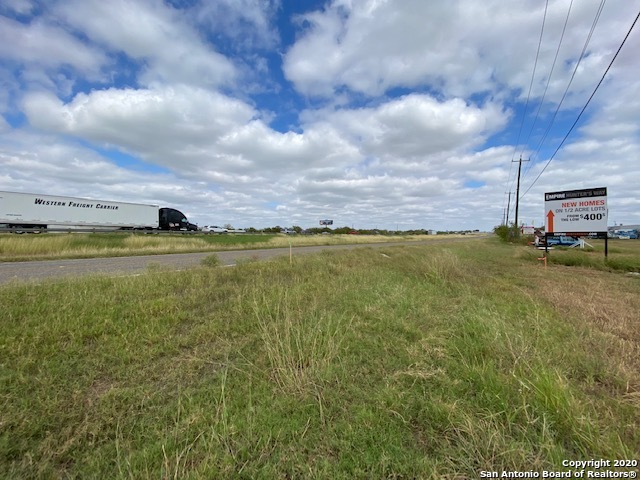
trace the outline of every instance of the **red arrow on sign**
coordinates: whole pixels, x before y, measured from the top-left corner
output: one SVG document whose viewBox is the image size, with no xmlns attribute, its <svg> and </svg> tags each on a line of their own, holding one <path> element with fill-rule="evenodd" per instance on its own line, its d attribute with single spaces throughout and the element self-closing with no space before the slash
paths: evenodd
<svg viewBox="0 0 640 480">
<path fill-rule="evenodd" d="M 547 218 L 547 233 L 553 233 L 554 231 L 554 219 L 555 215 L 554 214 L 550 209 L 546 216 Z"/>
</svg>

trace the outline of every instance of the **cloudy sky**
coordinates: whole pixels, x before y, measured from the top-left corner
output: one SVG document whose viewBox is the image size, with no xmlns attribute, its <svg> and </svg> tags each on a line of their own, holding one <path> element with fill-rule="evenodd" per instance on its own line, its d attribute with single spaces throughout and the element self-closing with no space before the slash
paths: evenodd
<svg viewBox="0 0 640 480">
<path fill-rule="evenodd" d="M 609 223 L 640 223 L 640 26 L 634 28 L 603 82 L 561 148 L 557 150 L 607 69 L 640 10 L 640 0 L 327 0 L 1 0 L 0 5 L 0 190 L 44 193 L 154 204 L 179 208 L 200 225 L 232 223 L 235 227 L 317 226 L 320 219 L 333 219 L 336 226 L 397 229 L 490 229 L 503 221 L 511 190 L 510 221 L 514 219 L 517 164 L 513 160 L 531 159 L 522 166 L 520 221 L 544 224 L 544 192 L 608 186 Z"/>
</svg>

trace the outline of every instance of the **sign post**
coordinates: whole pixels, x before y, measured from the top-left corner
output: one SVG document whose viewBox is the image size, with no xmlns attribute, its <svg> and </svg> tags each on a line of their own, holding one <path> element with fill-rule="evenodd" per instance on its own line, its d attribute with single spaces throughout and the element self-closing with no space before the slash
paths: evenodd
<svg viewBox="0 0 640 480">
<path fill-rule="evenodd" d="M 606 187 L 545 193 L 545 244 L 548 245 L 548 236 L 569 236 L 576 237 L 587 236 L 605 239 L 605 257 L 608 257 L 608 243 L 607 226 L 608 222 L 607 191 Z"/>
</svg>

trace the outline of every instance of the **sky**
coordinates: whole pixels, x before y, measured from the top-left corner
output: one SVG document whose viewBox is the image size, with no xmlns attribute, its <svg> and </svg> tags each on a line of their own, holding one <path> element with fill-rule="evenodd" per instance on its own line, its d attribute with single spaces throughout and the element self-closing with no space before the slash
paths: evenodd
<svg viewBox="0 0 640 480">
<path fill-rule="evenodd" d="M 153 204 L 178 208 L 199 226 L 232 224 L 235 228 L 283 226 L 318 227 L 320 220 L 331 219 L 336 227 L 391 229 L 488 230 L 515 217 L 518 159 L 523 158 L 518 223 L 544 225 L 544 193 L 595 187 L 608 187 L 609 224 L 640 224 L 640 39 L 640 26 L 634 27 L 596 92 L 598 85 L 640 11 L 640 0 L 328 0 L 1 0 L 0 5 L 0 190 Z"/>
</svg>

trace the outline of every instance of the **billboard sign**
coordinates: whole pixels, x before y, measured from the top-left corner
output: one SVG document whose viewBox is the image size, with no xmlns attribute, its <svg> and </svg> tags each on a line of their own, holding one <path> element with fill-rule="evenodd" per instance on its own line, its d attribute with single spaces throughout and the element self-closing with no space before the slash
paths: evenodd
<svg viewBox="0 0 640 480">
<path fill-rule="evenodd" d="M 607 187 L 545 193 L 545 235 L 563 236 L 597 236 L 606 238 L 608 218 L 607 197 Z"/>
<path fill-rule="evenodd" d="M 326 220 L 320 220 L 319 224 L 322 225 L 333 225 L 333 220 L 328 220 L 328 219 Z"/>
</svg>

